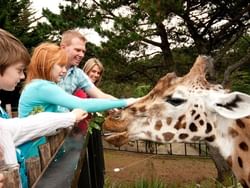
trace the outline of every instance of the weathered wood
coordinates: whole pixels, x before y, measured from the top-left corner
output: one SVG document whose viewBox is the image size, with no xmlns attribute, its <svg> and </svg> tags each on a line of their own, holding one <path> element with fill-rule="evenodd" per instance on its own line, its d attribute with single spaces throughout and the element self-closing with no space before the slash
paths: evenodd
<svg viewBox="0 0 250 188">
<path fill-rule="evenodd" d="M 70 132 L 71 129 L 61 129 L 63 130 L 59 130 L 57 134 L 52 136 L 48 136 L 47 139 L 48 142 L 39 146 L 39 153 L 40 157 L 36 157 L 30 158 L 26 160 L 26 166 L 27 170 L 28 182 L 29 187 L 34 188 L 35 188 L 37 183 L 43 175 L 47 170 L 50 164 L 55 158 L 55 157 L 65 141 L 65 138 L 69 136 Z M 19 171 L 19 167 L 17 164 L 14 172 L 12 169 L 8 170 L 1 168 L 0 169 L 1 173 L 3 170 L 6 177 L 7 185 L 9 185 L 5 188 L 14 188 L 19 187 L 20 183 Z"/>
<path fill-rule="evenodd" d="M 5 179 L 5 184 L 4 188 L 18 188 L 21 182 L 20 183 L 19 172 L 19 166 L 17 165 L 3 165 L 0 169 L 0 173 L 2 173 L 4 175 Z"/>
<path fill-rule="evenodd" d="M 50 150 L 52 146 L 53 148 L 53 154 L 51 154 L 51 158 L 49 160 L 47 164 L 43 169 L 41 173 L 34 183 L 31 188 L 35 188 L 38 182 L 43 175 L 46 171 L 51 162 L 53 161 L 57 153 L 60 149 L 64 143 L 65 139 L 65 138 L 67 135 L 65 135 L 65 131 L 68 135 L 67 129 L 66 130 L 62 130 L 64 135 L 63 139 L 62 140 L 57 147 L 55 147 L 58 139 L 58 136 L 56 135 L 51 136 L 47 137 L 48 142 L 49 140 Z M 57 134 L 61 134 L 59 133 L 61 132 L 57 133 Z"/>
<path fill-rule="evenodd" d="M 47 143 L 40 145 L 39 148 L 41 163 L 41 169 L 43 170 L 47 165 L 48 164 L 51 157 L 50 145 L 47 141 Z"/>
<path fill-rule="evenodd" d="M 61 130 L 59 130 L 57 134 L 52 136 L 48 136 L 47 138 L 50 145 L 51 156 L 53 155 L 58 147 L 63 141 L 65 137 L 65 132 L 62 128 Z"/>
<path fill-rule="evenodd" d="M 34 183 L 41 173 L 41 168 L 40 157 L 32 157 L 26 160 L 27 173 L 29 185 L 30 188 Z"/>
<path fill-rule="evenodd" d="M 53 156 L 56 150 L 56 145 L 55 144 L 56 138 L 53 134 L 53 136 L 48 136 L 47 139 L 49 143 L 50 147 L 51 156 Z"/>
</svg>

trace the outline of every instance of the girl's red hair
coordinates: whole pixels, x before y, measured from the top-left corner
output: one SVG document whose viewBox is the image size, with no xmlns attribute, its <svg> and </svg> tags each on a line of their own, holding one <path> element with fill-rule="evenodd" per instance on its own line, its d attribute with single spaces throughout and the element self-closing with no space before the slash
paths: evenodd
<svg viewBox="0 0 250 188">
<path fill-rule="evenodd" d="M 52 43 L 45 42 L 36 47 L 31 58 L 31 62 L 28 67 L 27 73 L 26 82 L 27 83 L 31 82 L 34 79 L 42 79 L 46 80 L 53 81 L 52 79 L 51 70 L 54 64 L 57 64 L 65 67 L 68 61 L 68 56 L 66 52 L 57 45 Z"/>
</svg>

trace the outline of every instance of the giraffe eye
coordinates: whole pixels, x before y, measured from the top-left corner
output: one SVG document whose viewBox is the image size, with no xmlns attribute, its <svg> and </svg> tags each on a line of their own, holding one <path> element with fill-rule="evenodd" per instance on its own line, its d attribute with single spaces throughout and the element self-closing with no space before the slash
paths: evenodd
<svg viewBox="0 0 250 188">
<path fill-rule="evenodd" d="M 167 102 L 174 106 L 178 106 L 185 102 L 186 102 L 186 100 L 178 98 L 173 98 L 169 97 L 171 98 L 166 99 L 166 103 Z"/>
</svg>

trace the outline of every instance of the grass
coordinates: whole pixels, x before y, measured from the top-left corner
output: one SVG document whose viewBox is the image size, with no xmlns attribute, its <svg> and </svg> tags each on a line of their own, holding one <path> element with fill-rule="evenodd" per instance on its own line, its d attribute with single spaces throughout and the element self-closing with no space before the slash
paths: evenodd
<svg viewBox="0 0 250 188">
<path fill-rule="evenodd" d="M 175 183 L 167 184 L 157 179 L 152 180 L 150 181 L 143 179 L 130 183 L 120 183 L 112 182 L 107 178 L 106 177 L 104 188 L 242 188 L 242 186 L 238 183 L 235 187 L 234 185 L 225 187 L 222 184 L 215 180 L 209 179 L 211 180 L 205 180 L 199 183 L 191 182 L 192 183 L 181 184 Z"/>
</svg>

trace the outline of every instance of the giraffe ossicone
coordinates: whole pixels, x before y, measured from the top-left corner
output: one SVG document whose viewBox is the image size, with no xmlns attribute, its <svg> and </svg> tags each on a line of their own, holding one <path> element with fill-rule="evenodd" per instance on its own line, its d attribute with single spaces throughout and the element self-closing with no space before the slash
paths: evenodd
<svg viewBox="0 0 250 188">
<path fill-rule="evenodd" d="M 173 73 L 169 73 L 160 79 L 154 88 L 146 95 L 132 105 L 105 118 L 104 125 L 104 130 L 109 133 L 105 135 L 105 140 L 113 145 L 120 146 L 126 143 L 130 140 L 148 140 L 162 143 L 181 142 L 191 142 L 204 140 L 209 144 L 218 148 L 222 155 L 231 167 L 236 177 L 244 187 L 250 187 L 250 96 L 240 92 L 230 92 L 219 85 L 209 83 L 206 79 L 206 75 L 212 65 L 210 59 L 205 56 L 198 56 L 194 64 L 189 73 L 182 77 L 178 77 Z"/>
</svg>

